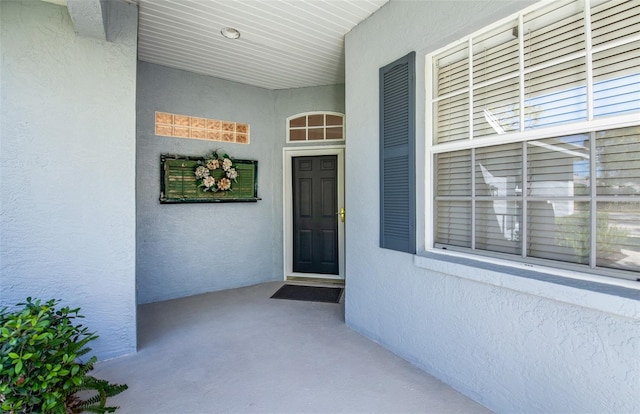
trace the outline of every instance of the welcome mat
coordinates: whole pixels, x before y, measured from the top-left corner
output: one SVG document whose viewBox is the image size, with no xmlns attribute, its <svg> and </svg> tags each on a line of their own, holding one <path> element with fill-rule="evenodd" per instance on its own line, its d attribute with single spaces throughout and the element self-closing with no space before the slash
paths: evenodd
<svg viewBox="0 0 640 414">
<path fill-rule="evenodd" d="M 292 285 L 285 284 L 271 296 L 271 298 L 318 302 L 335 303 L 339 303 L 342 294 L 343 288 L 331 287 L 318 287 L 314 286 Z"/>
</svg>

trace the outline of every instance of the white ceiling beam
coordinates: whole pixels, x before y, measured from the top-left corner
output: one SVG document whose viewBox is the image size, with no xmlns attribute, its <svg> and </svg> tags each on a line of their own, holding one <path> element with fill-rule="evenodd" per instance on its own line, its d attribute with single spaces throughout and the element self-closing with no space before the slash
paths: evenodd
<svg viewBox="0 0 640 414">
<path fill-rule="evenodd" d="M 106 29 L 106 18 L 107 14 L 105 9 L 106 7 L 102 0 L 66 0 L 69 13 L 74 24 L 76 33 L 80 36 L 95 38 L 101 40 L 107 40 Z"/>
</svg>

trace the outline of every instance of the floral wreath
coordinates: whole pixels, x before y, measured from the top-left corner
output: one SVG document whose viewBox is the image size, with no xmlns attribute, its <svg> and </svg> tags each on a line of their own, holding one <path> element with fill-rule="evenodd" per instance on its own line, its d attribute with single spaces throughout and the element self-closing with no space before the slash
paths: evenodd
<svg viewBox="0 0 640 414">
<path fill-rule="evenodd" d="M 233 167 L 233 163 L 230 157 L 225 153 L 219 153 L 215 151 L 198 163 L 201 164 L 196 168 L 194 172 L 198 186 L 202 188 L 204 192 L 211 191 L 211 192 L 226 191 L 231 191 L 232 181 L 237 183 L 237 179 L 238 175 L 237 170 Z M 222 176 L 218 179 L 213 177 L 217 170 L 222 170 L 222 174 L 216 174 Z"/>
</svg>

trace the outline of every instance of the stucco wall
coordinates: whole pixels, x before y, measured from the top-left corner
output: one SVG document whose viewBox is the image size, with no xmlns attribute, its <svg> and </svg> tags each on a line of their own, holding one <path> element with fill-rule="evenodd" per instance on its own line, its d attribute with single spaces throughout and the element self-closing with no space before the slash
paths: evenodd
<svg viewBox="0 0 640 414">
<path fill-rule="evenodd" d="M 91 346 L 100 359 L 136 352 L 135 315 L 135 114 L 137 8 L 122 2 L 108 2 L 110 43 L 76 36 L 67 8 L 38 1 L 1 1 L 0 5 L 2 38 L 1 88 L 0 217 L 0 306 L 17 304 L 29 296 L 45 299 L 60 298 L 64 304 L 81 307 L 87 318 L 83 323 L 101 336 Z"/>
<path fill-rule="evenodd" d="M 344 107 L 343 86 L 333 86 L 272 91 L 147 63 L 140 61 L 138 70 L 137 205 L 137 247 L 138 303 L 146 303 L 236 287 L 283 279 L 282 214 L 282 149 L 285 144 L 284 126 L 286 117 L 295 113 L 314 110 L 342 111 Z M 161 153 L 198 156 L 219 148 L 236 158 L 258 160 L 258 195 L 263 199 L 255 203 L 159 204 L 160 166 L 159 161 Z M 154 115 L 155 111 L 161 111 L 249 123 L 251 130 L 250 145 L 214 143 L 206 141 L 154 136 Z"/>
<path fill-rule="evenodd" d="M 417 212 L 424 212 L 424 179 L 430 179 L 424 168 L 425 99 L 424 55 L 480 28 L 529 5 L 532 1 L 411 1 L 393 0 L 346 36 L 346 43 L 347 179 L 347 266 L 346 319 L 349 326 L 375 340 L 493 410 L 502 412 L 640 412 L 639 386 L 640 382 L 640 304 L 637 290 L 614 289 L 608 294 L 597 292 L 598 287 L 558 284 L 552 278 L 523 271 L 518 275 L 507 273 L 506 268 L 477 266 L 473 261 L 444 260 L 433 254 L 420 257 L 379 248 L 378 89 L 378 69 L 411 51 L 416 50 L 417 138 Z M 418 213 L 418 250 L 424 251 L 424 215 Z"/>
</svg>

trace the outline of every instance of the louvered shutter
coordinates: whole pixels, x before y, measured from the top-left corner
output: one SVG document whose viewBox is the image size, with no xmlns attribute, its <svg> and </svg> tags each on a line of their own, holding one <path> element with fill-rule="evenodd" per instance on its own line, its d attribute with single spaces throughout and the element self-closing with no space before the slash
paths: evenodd
<svg viewBox="0 0 640 414">
<path fill-rule="evenodd" d="M 380 235 L 380 247 L 415 254 L 415 51 L 380 69 Z"/>
</svg>

